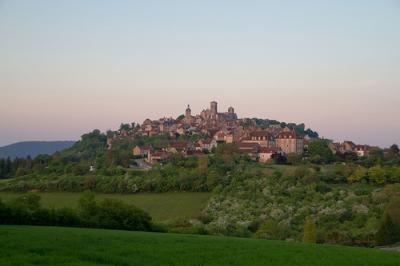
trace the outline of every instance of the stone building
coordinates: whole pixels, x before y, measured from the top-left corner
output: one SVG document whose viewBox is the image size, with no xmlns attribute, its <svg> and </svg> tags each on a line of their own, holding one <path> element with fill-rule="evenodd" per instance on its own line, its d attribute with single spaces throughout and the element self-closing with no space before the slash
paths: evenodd
<svg viewBox="0 0 400 266">
<path fill-rule="evenodd" d="M 265 147 L 273 147 L 275 146 L 275 142 L 273 137 L 268 131 L 262 130 L 256 130 L 258 131 L 253 131 L 249 133 L 245 140 L 243 140 L 243 142 L 252 143 L 258 143 L 260 146 Z"/>
<path fill-rule="evenodd" d="M 189 104 L 185 112 L 185 116 L 183 120 L 184 123 L 187 124 L 191 124 L 195 121 L 195 117 L 191 115 L 191 111 L 190 106 Z"/>
<path fill-rule="evenodd" d="M 200 115 L 202 119 L 210 122 L 214 122 L 214 125 L 218 125 L 220 123 L 228 122 L 233 121 L 238 119 L 233 107 L 229 107 L 227 112 L 222 113 L 218 113 L 218 103 L 214 101 L 213 100 L 210 104 L 210 109 L 203 110 Z"/>
<path fill-rule="evenodd" d="M 259 151 L 258 152 L 258 161 L 262 163 L 264 163 L 271 159 L 272 159 L 273 156 L 279 153 L 280 153 L 280 149 L 275 147 L 260 147 Z"/>
<path fill-rule="evenodd" d="M 279 133 L 275 140 L 276 146 L 277 147 L 281 149 L 283 153 L 287 154 L 291 153 L 302 154 L 304 150 L 304 139 L 298 135 L 295 131 L 296 130 L 291 130 L 287 128 L 286 128 L 280 133 Z"/>
<path fill-rule="evenodd" d="M 135 146 L 132 150 L 132 154 L 135 156 L 146 156 L 152 151 L 152 147 L 150 146 Z"/>
</svg>

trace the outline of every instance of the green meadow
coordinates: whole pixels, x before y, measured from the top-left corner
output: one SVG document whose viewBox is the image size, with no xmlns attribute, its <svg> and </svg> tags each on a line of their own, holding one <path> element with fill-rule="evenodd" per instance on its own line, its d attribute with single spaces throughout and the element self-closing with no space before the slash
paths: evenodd
<svg viewBox="0 0 400 266">
<path fill-rule="evenodd" d="M 128 194 L 96 194 L 96 199 L 109 198 L 119 199 L 123 201 L 134 205 L 143 209 L 151 215 L 154 221 L 159 222 L 165 222 L 181 218 L 190 218 L 198 216 L 204 207 L 212 193 L 177 192 L 169 192 L 167 193 L 150 193 Z M 79 199 L 82 195 L 82 193 L 54 192 L 50 193 L 38 193 L 41 197 L 41 203 L 43 207 L 52 207 L 56 208 L 63 207 L 76 207 Z M 20 193 L 0 192 L 0 198 L 6 202 L 24 194 Z"/>
<path fill-rule="evenodd" d="M 374 249 L 296 243 L 292 242 L 261 240 L 243 238 L 157 233 L 71 228 L 23 226 L 4 226 L 0 227 L 0 265 L 7 265 L 272 265 L 302 265 L 306 266 L 317 265 L 399 265 L 400 259 L 400 253 L 391 252 Z"/>
</svg>

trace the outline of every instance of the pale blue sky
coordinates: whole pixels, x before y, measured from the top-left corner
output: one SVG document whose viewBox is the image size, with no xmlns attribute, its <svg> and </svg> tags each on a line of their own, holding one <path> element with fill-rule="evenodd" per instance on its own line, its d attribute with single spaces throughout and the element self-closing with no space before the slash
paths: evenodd
<svg viewBox="0 0 400 266">
<path fill-rule="evenodd" d="M 257 117 L 305 123 L 323 136 L 339 140 L 351 139 L 355 142 L 386 146 L 400 142 L 400 0 L 368 1 L 129 1 L 37 1 L 0 0 L 0 145 L 23 140 L 49 140 L 78 139 L 80 135 L 94 128 L 106 129 L 118 127 L 121 122 L 142 121 L 148 117 L 154 119 L 163 116 L 176 116 L 182 113 L 189 102 L 195 114 L 207 107 L 211 100 L 218 100 L 221 110 L 233 105 L 240 117 Z"/>
</svg>

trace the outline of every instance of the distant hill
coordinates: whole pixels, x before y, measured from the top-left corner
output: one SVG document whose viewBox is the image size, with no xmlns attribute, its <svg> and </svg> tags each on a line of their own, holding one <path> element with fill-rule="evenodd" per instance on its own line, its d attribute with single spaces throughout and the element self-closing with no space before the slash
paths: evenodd
<svg viewBox="0 0 400 266">
<path fill-rule="evenodd" d="M 28 156 L 35 157 L 40 154 L 53 154 L 54 152 L 62 150 L 71 147 L 76 141 L 27 141 L 25 142 L 20 142 L 5 146 L 0 148 L 0 158 L 4 158 L 11 157 L 9 158 L 22 157 L 26 157 Z"/>
</svg>

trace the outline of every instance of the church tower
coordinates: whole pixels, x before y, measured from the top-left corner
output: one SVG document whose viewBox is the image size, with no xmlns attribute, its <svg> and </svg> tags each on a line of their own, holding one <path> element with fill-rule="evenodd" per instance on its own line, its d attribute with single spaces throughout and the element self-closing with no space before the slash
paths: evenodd
<svg viewBox="0 0 400 266">
<path fill-rule="evenodd" d="M 189 104 L 186 110 L 185 115 L 186 118 L 190 118 L 191 116 L 191 111 L 190 106 Z"/>
<path fill-rule="evenodd" d="M 218 117 L 217 116 L 218 111 L 217 108 L 217 102 L 213 101 L 210 104 L 211 117 L 214 118 Z"/>
</svg>

